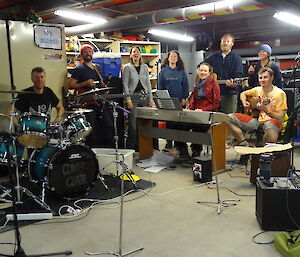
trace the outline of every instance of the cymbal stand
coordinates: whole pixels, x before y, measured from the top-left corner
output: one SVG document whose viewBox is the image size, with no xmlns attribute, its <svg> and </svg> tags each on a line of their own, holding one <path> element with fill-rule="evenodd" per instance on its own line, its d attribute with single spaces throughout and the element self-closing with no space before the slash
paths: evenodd
<svg viewBox="0 0 300 257">
<path fill-rule="evenodd" d="M 85 252 L 85 254 L 90 255 L 111 255 L 119 257 L 123 257 L 143 250 L 143 248 L 138 248 L 133 250 L 126 253 L 122 253 L 123 230 L 123 223 L 124 195 L 124 173 L 129 174 L 128 172 L 128 168 L 126 169 L 127 165 L 124 164 L 124 155 L 122 159 L 123 160 L 119 160 L 119 156 L 122 155 L 119 152 L 118 143 L 117 118 L 118 116 L 117 108 L 121 109 L 121 110 L 129 113 L 129 111 L 119 106 L 116 102 L 112 101 L 108 101 L 103 98 L 99 96 L 103 101 L 109 103 L 113 108 L 114 133 L 115 133 L 114 139 L 115 141 L 115 147 L 116 153 L 115 151 L 116 161 L 115 159 L 116 165 L 116 169 L 118 172 L 118 165 L 122 166 L 122 171 L 120 175 L 121 181 L 121 189 L 120 210 L 120 216 L 119 237 L 119 251 L 117 252 L 108 251 L 104 252 Z M 131 180 L 134 181 L 134 186 L 135 184 L 135 180 Z"/>
<path fill-rule="evenodd" d="M 18 226 L 18 221 L 16 204 L 17 198 L 17 191 L 15 187 L 14 189 L 13 182 L 13 172 L 12 157 L 10 152 L 9 145 L 11 138 L 9 134 L 5 139 L 5 146 L 8 154 L 8 158 L 9 176 L 11 185 L 11 189 L 13 193 L 13 198 L 12 196 L 13 204 L 13 216 L 14 228 L 16 240 L 16 246 L 15 250 L 14 255 L 0 254 L 0 256 L 24 257 L 36 257 L 43 256 L 64 255 L 68 255 L 72 254 L 72 251 L 68 251 L 52 253 L 41 254 L 31 255 L 26 255 L 22 247 L 21 246 L 21 238 Z M 10 38 L 9 25 L 9 21 L 7 20 L 5 21 L 6 25 L 6 30 L 8 47 L 9 61 L 11 81 L 12 88 L 15 87 L 13 81 L 12 65 L 11 56 Z M 17 164 L 14 166 L 16 167 L 19 165 Z M 13 150 L 16 150 L 15 146 Z M 16 175 L 18 176 L 18 174 L 16 171 Z M 14 95 L 13 98 L 14 100 Z"/>
<path fill-rule="evenodd" d="M 238 205 L 234 202 L 238 202 L 241 200 L 237 199 L 232 199 L 222 200 L 221 201 L 219 188 L 218 173 L 224 170 L 220 170 L 218 171 L 214 170 L 217 166 L 216 165 L 216 159 L 214 155 L 214 147 L 212 143 L 212 160 L 213 164 L 212 166 L 215 173 L 215 179 L 217 195 L 217 200 L 216 202 L 202 201 L 197 201 L 197 203 L 202 204 L 217 204 L 217 212 L 218 216 L 221 212 L 222 211 L 222 207 L 228 207 Z M 213 144 L 213 127 L 211 130 L 211 140 Z M 214 123 L 216 124 L 211 124 L 212 127 L 218 125 L 218 123 Z"/>
</svg>

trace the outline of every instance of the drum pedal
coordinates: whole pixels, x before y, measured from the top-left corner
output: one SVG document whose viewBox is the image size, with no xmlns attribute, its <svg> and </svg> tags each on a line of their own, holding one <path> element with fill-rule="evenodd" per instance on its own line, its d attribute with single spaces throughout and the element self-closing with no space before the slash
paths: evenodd
<svg viewBox="0 0 300 257">
<path fill-rule="evenodd" d="M 30 213 L 26 214 L 17 214 L 17 220 L 40 220 L 51 219 L 53 218 L 53 214 L 51 213 Z M 14 215 L 12 214 L 7 214 L 6 217 L 7 220 L 10 221 L 14 220 Z"/>
</svg>

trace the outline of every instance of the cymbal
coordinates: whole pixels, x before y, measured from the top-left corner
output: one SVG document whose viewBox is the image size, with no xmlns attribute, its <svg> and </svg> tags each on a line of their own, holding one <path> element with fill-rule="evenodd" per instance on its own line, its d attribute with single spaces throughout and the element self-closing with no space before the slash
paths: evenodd
<svg viewBox="0 0 300 257">
<path fill-rule="evenodd" d="M 91 90 L 77 95 L 77 96 L 81 96 L 89 94 L 93 94 L 94 93 L 103 91 L 107 90 L 114 89 L 114 87 L 104 87 L 102 88 L 96 88 Z"/>
<path fill-rule="evenodd" d="M 7 115 L 2 113 L 0 113 L 0 116 L 4 116 L 7 117 Z"/>
<path fill-rule="evenodd" d="M 36 92 L 30 91 L 25 91 L 11 90 L 0 90 L 0 93 L 4 93 L 19 94 L 33 94 Z"/>
<path fill-rule="evenodd" d="M 94 110 L 86 109 L 76 109 L 78 110 L 73 110 L 65 111 L 66 114 L 70 114 L 85 113 L 91 112 Z"/>
</svg>

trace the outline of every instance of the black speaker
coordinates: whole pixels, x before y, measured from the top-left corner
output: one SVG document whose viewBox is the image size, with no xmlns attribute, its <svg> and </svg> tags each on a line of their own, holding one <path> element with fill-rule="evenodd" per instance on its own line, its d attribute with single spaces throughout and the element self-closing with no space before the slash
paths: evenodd
<svg viewBox="0 0 300 257">
<path fill-rule="evenodd" d="M 283 89 L 286 94 L 287 100 L 288 109 L 287 114 L 290 115 L 290 113 L 294 110 L 295 104 L 295 89 L 293 88 L 285 88 Z"/>
<path fill-rule="evenodd" d="M 212 181 L 212 162 L 211 158 L 205 157 L 197 157 L 193 159 L 194 163 L 193 170 L 193 180 L 202 183 L 208 182 Z"/>
<path fill-rule="evenodd" d="M 300 206 L 299 202 L 300 196 L 300 190 L 293 188 L 278 188 L 276 183 L 274 183 L 274 186 L 270 187 L 264 184 L 263 181 L 257 178 L 256 189 L 256 215 L 259 223 L 262 229 L 267 230 L 277 231 L 284 230 L 293 230 L 297 229 L 297 225 L 291 220 L 294 219 L 297 224 L 300 225 Z"/>
</svg>

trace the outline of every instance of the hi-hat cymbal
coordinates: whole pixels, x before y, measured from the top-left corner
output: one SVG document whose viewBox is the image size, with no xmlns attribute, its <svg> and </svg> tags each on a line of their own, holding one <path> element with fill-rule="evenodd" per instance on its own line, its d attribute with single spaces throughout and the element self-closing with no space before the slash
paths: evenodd
<svg viewBox="0 0 300 257">
<path fill-rule="evenodd" d="M 79 94 L 76 96 L 81 96 L 89 94 L 93 94 L 94 93 L 103 91 L 107 90 L 114 89 L 114 87 L 102 87 L 104 88 L 99 88 L 93 89 L 89 91 Z"/>
<path fill-rule="evenodd" d="M 36 92 L 30 91 L 25 91 L 11 90 L 0 90 L 0 93 L 4 93 L 19 94 L 33 94 Z"/>
<path fill-rule="evenodd" d="M 86 109 L 76 109 L 78 110 L 73 110 L 65 111 L 66 114 L 71 114 L 84 113 L 91 112 L 94 110 Z"/>
</svg>

